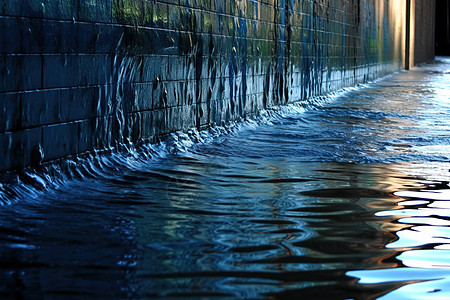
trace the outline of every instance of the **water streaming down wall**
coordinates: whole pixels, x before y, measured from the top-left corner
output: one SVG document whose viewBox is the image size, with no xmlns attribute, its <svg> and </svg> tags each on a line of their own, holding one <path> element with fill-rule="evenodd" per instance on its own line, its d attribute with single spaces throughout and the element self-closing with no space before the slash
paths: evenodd
<svg viewBox="0 0 450 300">
<path fill-rule="evenodd" d="M 127 0 L 0 0 L 0 125 L 0 170 L 16 169 L 98 149 L 109 149 L 123 143 L 153 142 L 175 131 L 195 127 L 200 129 L 254 114 L 262 109 L 297 101 L 307 101 L 312 97 L 367 81 L 401 69 L 403 61 L 405 1 L 362 0 L 232 0 L 169 0 L 161 1 Z"/>
</svg>

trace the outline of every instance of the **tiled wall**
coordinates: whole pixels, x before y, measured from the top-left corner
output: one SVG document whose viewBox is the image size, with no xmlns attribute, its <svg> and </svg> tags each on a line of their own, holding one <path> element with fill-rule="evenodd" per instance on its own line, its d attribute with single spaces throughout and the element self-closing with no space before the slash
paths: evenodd
<svg viewBox="0 0 450 300">
<path fill-rule="evenodd" d="M 193 127 L 202 128 L 252 114 L 261 109 L 296 101 L 307 101 L 311 97 L 370 80 L 400 69 L 402 65 L 402 57 L 404 1 L 367 0 L 195 0 L 0 0 L 0 170 L 14 169 L 96 149 L 104 149 L 129 140 L 134 142 L 153 141 L 174 131 Z"/>
</svg>

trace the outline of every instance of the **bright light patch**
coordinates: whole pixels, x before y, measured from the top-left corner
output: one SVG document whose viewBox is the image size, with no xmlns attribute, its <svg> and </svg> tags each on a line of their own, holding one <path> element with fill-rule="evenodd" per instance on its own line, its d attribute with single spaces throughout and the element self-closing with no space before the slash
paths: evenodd
<svg viewBox="0 0 450 300">
<path fill-rule="evenodd" d="M 409 248 L 416 247 L 429 244 L 441 244 L 450 245 L 450 227 L 430 226 L 415 226 L 415 227 L 397 232 L 398 240 L 387 245 L 386 244 L 386 248 Z"/>
<path fill-rule="evenodd" d="M 425 205 L 430 203 L 429 201 L 421 200 L 406 200 L 408 201 L 403 201 L 398 203 L 399 206 L 410 206 Z"/>
<path fill-rule="evenodd" d="M 444 190 L 428 191 L 403 191 L 395 192 L 394 195 L 399 197 L 410 198 L 426 199 L 433 200 L 450 200 L 450 189 L 442 189 Z"/>
<path fill-rule="evenodd" d="M 399 220 L 400 223 L 409 224 L 423 224 L 437 226 L 450 226 L 450 221 L 432 217 L 416 217 L 412 218 L 403 218 Z"/>
<path fill-rule="evenodd" d="M 422 268 L 440 268 L 450 269 L 450 250 L 434 249 L 423 249 L 421 250 L 415 250 L 407 251 L 398 256 L 397 259 L 401 260 L 404 265 L 409 267 Z"/>
</svg>

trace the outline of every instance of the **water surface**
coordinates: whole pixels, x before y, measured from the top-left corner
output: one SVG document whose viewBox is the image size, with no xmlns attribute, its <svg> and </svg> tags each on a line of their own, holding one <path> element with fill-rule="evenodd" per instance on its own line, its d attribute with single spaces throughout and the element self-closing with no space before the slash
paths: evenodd
<svg viewBox="0 0 450 300">
<path fill-rule="evenodd" d="M 0 295 L 4 298 L 196 298 L 283 298 L 326 299 L 418 299 L 450 297 L 450 197 L 447 184 L 450 150 L 450 66 L 444 58 L 441 63 L 423 66 L 412 71 L 396 74 L 376 83 L 351 89 L 307 109 L 293 106 L 236 124 L 231 128 L 216 128 L 209 132 L 172 135 L 166 143 L 135 152 L 97 156 L 59 176 L 53 177 L 41 173 L 19 174 L 22 183 L 2 186 L 4 204 L 0 209 Z M 228 134 L 211 134 L 226 130 Z"/>
</svg>

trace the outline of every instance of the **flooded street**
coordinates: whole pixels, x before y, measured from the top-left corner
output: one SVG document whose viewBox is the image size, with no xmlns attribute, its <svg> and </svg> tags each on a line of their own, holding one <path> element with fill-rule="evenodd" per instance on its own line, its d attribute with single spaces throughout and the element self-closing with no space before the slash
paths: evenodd
<svg viewBox="0 0 450 300">
<path fill-rule="evenodd" d="M 45 188 L 27 187 L 26 183 L 3 193 L 4 205 L 0 207 L 0 298 L 180 298 L 207 299 L 211 298 L 372 299 L 450 299 L 450 193 L 448 189 L 450 149 L 450 59 L 439 58 L 440 62 L 392 75 L 378 82 L 350 89 L 328 98 L 318 99 L 306 107 L 293 105 L 226 127 L 217 127 L 210 132 L 172 135 L 166 143 L 135 152 L 95 157 L 58 179 L 32 174 L 26 175 Z"/>
</svg>

